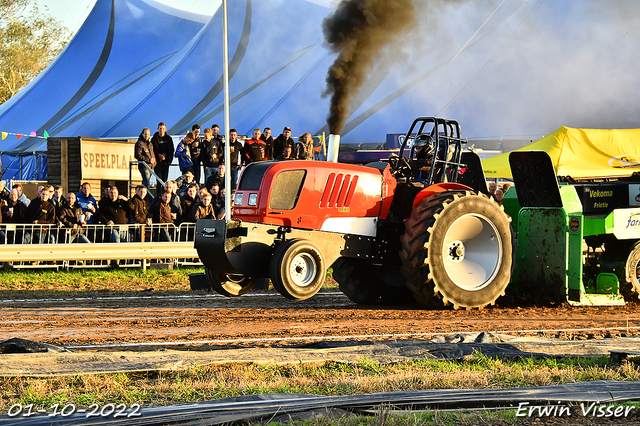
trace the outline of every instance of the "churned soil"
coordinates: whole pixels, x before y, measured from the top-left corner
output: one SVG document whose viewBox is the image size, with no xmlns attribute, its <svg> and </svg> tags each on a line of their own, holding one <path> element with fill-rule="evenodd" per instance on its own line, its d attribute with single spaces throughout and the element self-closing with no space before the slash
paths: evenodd
<svg viewBox="0 0 640 426">
<path fill-rule="evenodd" d="M 422 338 L 449 333 L 470 332 L 517 332 L 527 335 L 575 339 L 591 339 L 640 335 L 640 315 L 637 304 L 614 307 L 527 306 L 493 306 L 480 310 L 425 310 L 417 306 L 384 307 L 355 305 L 338 291 L 326 290 L 306 301 L 291 301 L 272 291 L 261 291 L 234 298 L 227 298 L 216 294 L 193 292 L 171 293 L 135 292 L 89 297 L 64 297 L 0 299 L 0 335 L 7 339 L 15 337 L 29 340 L 66 346 L 191 342 L 202 345 L 272 346 L 291 343 L 306 338 L 357 339 Z"/>
</svg>

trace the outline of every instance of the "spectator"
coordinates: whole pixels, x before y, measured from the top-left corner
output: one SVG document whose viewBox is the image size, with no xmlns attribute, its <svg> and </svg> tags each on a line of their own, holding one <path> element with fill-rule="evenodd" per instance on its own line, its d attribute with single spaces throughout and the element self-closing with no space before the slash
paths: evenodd
<svg viewBox="0 0 640 426">
<path fill-rule="evenodd" d="M 502 205 L 503 197 L 503 192 L 501 189 L 497 189 L 495 192 L 494 197 L 497 203 L 501 205 Z"/>
<path fill-rule="evenodd" d="M 169 167 L 173 160 L 174 150 L 173 138 L 166 133 L 166 126 L 164 122 L 160 122 L 158 126 L 158 131 L 153 136 L 151 140 L 156 157 L 157 163 L 155 170 L 156 175 L 165 183 L 168 179 Z"/>
<path fill-rule="evenodd" d="M 50 202 L 53 204 L 56 209 L 56 213 L 57 215 L 60 208 L 61 208 L 64 201 L 65 201 L 64 196 L 64 190 L 62 186 L 55 186 L 54 188 L 54 192 L 52 198 Z"/>
<path fill-rule="evenodd" d="M 230 129 L 229 133 L 230 139 L 229 143 L 230 155 L 230 174 L 231 186 L 234 191 L 237 185 L 238 175 L 238 159 L 243 147 L 241 143 L 237 139 L 237 133 L 236 129 Z M 224 162 L 224 159 L 220 160 Z"/>
<path fill-rule="evenodd" d="M 194 184 L 198 185 L 197 184 L 194 180 L 194 175 L 190 172 L 186 172 L 185 174 L 176 180 L 176 182 L 178 185 L 179 190 L 178 191 L 178 196 L 183 197 L 190 185 Z"/>
<path fill-rule="evenodd" d="M 245 142 L 243 150 L 242 160 L 244 165 L 247 165 L 253 162 L 263 161 L 268 158 L 266 154 L 267 150 L 266 143 L 260 139 L 261 134 L 261 130 L 258 128 L 254 129 L 252 138 Z"/>
<path fill-rule="evenodd" d="M 157 165 L 157 161 L 153 146 L 150 139 L 150 129 L 144 127 L 134 147 L 134 156 L 139 161 L 138 168 L 142 178 L 142 183 L 145 187 L 150 188 L 151 171 L 155 169 Z"/>
<path fill-rule="evenodd" d="M 81 185 L 80 192 L 76 194 L 76 201 L 80 207 L 81 207 L 86 218 L 86 222 L 89 224 L 95 224 L 95 214 L 97 211 L 97 206 L 98 204 L 96 200 L 91 194 L 91 186 L 87 181 Z"/>
<path fill-rule="evenodd" d="M 261 140 L 265 142 L 267 148 L 266 153 L 266 159 L 272 159 L 274 158 L 273 151 L 273 145 L 274 139 L 271 135 L 271 130 L 269 127 L 265 127 L 260 138 Z"/>
<path fill-rule="evenodd" d="M 159 202 L 152 206 L 151 210 L 153 222 L 159 225 L 158 240 L 164 242 L 171 242 L 172 240 L 168 230 L 169 224 L 173 224 L 173 215 L 170 204 L 173 194 L 169 191 L 168 191 L 160 195 L 160 202 Z"/>
<path fill-rule="evenodd" d="M 0 200 L 2 200 L 8 202 L 9 200 L 10 192 L 6 186 L 4 181 L 0 181 Z"/>
<path fill-rule="evenodd" d="M 48 186 L 41 189 L 39 198 L 35 198 L 30 204 L 27 210 L 27 223 L 42 225 L 52 225 L 56 223 L 55 206 L 49 201 L 53 193 L 53 186 Z M 42 241 L 53 243 L 55 242 L 55 236 L 53 232 L 49 232 L 46 226 L 38 230 L 34 229 L 25 231 L 25 244 L 34 243 L 39 243 Z M 49 236 L 47 239 L 47 233 Z"/>
<path fill-rule="evenodd" d="M 222 207 L 218 213 L 217 218 L 217 219 L 221 220 L 225 219 L 225 204 L 226 206 L 225 199 L 225 194 L 226 192 L 223 188 L 221 191 L 221 197 Z M 234 201 L 233 192 L 232 192 L 230 201 L 231 209 L 231 216 L 233 216 Z"/>
<path fill-rule="evenodd" d="M 495 193 L 498 187 L 496 182 L 490 182 L 489 187 L 489 196 L 495 199 Z"/>
<path fill-rule="evenodd" d="M 191 156 L 191 145 L 194 140 L 194 133 L 189 132 L 182 140 L 178 145 L 175 152 L 175 157 L 178 158 L 179 166 L 180 170 L 183 175 L 188 171 L 193 173 L 194 165 L 193 160 Z"/>
<path fill-rule="evenodd" d="M 218 184 L 220 188 L 225 188 L 225 179 L 226 167 L 224 163 L 220 163 L 217 170 L 217 174 L 210 176 L 210 177 L 205 184 L 206 188 L 210 188 L 214 183 Z"/>
<path fill-rule="evenodd" d="M 506 194 L 509 189 L 509 188 L 513 186 L 513 183 L 509 182 L 505 182 L 502 186 L 503 195 L 504 194 Z"/>
<path fill-rule="evenodd" d="M 202 144 L 204 140 L 203 136 L 200 135 L 201 129 L 200 125 L 194 124 L 192 127 L 192 132 L 194 136 L 193 142 L 190 147 L 191 156 L 193 163 L 193 170 L 195 181 L 196 183 L 200 184 L 201 176 L 201 168 L 203 156 L 202 154 Z"/>
<path fill-rule="evenodd" d="M 27 206 L 23 202 L 19 200 L 19 192 L 15 186 L 10 193 L 8 203 L 0 209 L 2 213 L 2 223 L 25 223 L 27 218 Z"/>
<path fill-rule="evenodd" d="M 274 156 L 278 156 L 282 154 L 284 150 L 284 146 L 290 145 L 293 153 L 295 149 L 295 143 L 291 137 L 291 127 L 285 127 L 282 134 L 281 134 L 274 140 L 273 145 Z"/>
<path fill-rule="evenodd" d="M 89 243 L 90 241 L 83 232 L 82 226 L 85 224 L 85 216 L 82 212 L 82 208 L 77 204 L 75 192 L 68 193 L 66 198 L 59 210 L 58 217 L 59 224 L 65 228 L 69 229 L 68 233 L 69 237 L 68 243 L 78 242 L 76 243 Z"/>
<path fill-rule="evenodd" d="M 295 145 L 294 158 L 304 160 L 314 160 L 313 140 L 310 133 L 304 133 L 299 139 L 298 143 Z"/>
<path fill-rule="evenodd" d="M 177 185 L 175 181 L 168 181 L 166 185 L 167 191 L 172 194 L 170 202 L 171 210 L 171 214 L 175 225 L 179 225 L 182 220 L 182 215 L 181 202 L 180 198 L 177 194 Z M 161 198 L 163 194 L 158 194 L 153 200 L 148 209 L 153 212 L 157 204 L 162 202 L 162 198 Z"/>
<path fill-rule="evenodd" d="M 222 141 L 218 136 L 219 128 L 217 124 L 214 124 L 212 128 L 206 128 L 204 131 L 204 139 L 202 145 L 201 155 L 204 168 L 204 181 L 206 183 L 210 176 L 214 174 L 220 162 L 222 154 Z"/>
<path fill-rule="evenodd" d="M 18 198 L 24 205 L 28 207 L 30 203 L 30 201 L 28 197 L 23 193 L 23 189 L 21 184 L 16 184 L 12 187 L 18 190 L 19 198 Z"/>
<path fill-rule="evenodd" d="M 210 192 L 212 196 L 212 203 L 214 210 L 216 218 L 217 217 L 219 212 L 223 207 L 223 200 L 220 194 L 220 187 L 218 183 L 214 182 L 210 189 Z"/>
<path fill-rule="evenodd" d="M 291 146 L 287 145 L 288 146 L 285 146 L 283 151 L 282 154 L 276 157 L 275 160 L 276 161 L 290 160 L 293 159 L 292 156 L 292 150 Z"/>
<path fill-rule="evenodd" d="M 135 194 L 131 199 L 132 210 L 131 213 L 131 222 L 138 224 L 145 224 L 149 225 L 152 223 L 150 221 L 151 217 L 149 211 L 148 200 L 148 189 L 143 185 L 137 185 L 135 192 Z"/>
<path fill-rule="evenodd" d="M 126 241 L 128 238 L 127 226 L 118 226 L 119 225 L 126 225 L 128 221 L 128 215 L 134 210 L 132 205 L 124 195 L 119 195 L 119 191 L 117 187 L 113 185 L 108 192 L 108 198 L 101 200 L 97 215 L 100 222 L 113 227 L 111 230 L 111 242 L 117 242 Z"/>
<path fill-rule="evenodd" d="M 212 194 L 207 193 L 203 196 L 202 203 L 198 205 L 194 214 L 194 220 L 203 219 L 216 219 L 215 211 L 212 202 Z"/>
<path fill-rule="evenodd" d="M 139 242 L 143 242 L 143 233 L 144 225 L 152 225 L 151 216 L 148 209 L 148 189 L 143 185 L 137 185 L 135 194 L 130 201 L 132 209 L 130 220 L 130 222 L 136 224 L 135 230 L 134 241 Z"/>
<path fill-rule="evenodd" d="M 198 189 L 196 184 L 190 184 L 185 194 L 181 198 L 181 203 L 183 222 L 194 222 L 194 208 L 198 202 Z"/>
</svg>

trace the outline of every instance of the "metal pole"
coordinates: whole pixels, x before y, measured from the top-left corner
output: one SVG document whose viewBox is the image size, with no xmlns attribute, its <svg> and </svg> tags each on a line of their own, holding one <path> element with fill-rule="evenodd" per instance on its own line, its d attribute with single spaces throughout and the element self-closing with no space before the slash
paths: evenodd
<svg viewBox="0 0 640 426">
<path fill-rule="evenodd" d="M 223 72 L 224 94 L 224 125 L 226 134 L 224 148 L 224 155 L 226 168 L 225 177 L 225 221 L 231 221 L 231 177 L 230 142 L 230 124 L 229 101 L 228 68 L 228 44 L 227 11 L 227 0 L 222 0 L 223 14 Z"/>
</svg>

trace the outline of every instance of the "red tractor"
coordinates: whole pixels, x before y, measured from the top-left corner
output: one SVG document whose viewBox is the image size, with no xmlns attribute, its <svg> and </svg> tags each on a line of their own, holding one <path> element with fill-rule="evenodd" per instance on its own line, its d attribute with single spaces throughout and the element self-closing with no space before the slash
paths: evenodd
<svg viewBox="0 0 640 426">
<path fill-rule="evenodd" d="M 286 298 L 303 300 L 315 295 L 324 283 L 327 268 L 332 266 L 334 278 L 342 290 L 353 302 L 365 304 L 395 304 L 415 299 L 427 306 L 449 304 L 456 308 L 480 308 L 493 302 L 504 293 L 510 278 L 514 255 L 510 220 L 501 207 L 489 198 L 480 160 L 474 152 L 464 152 L 459 123 L 441 118 L 423 117 L 415 120 L 407 133 L 398 156 L 392 155 L 388 161 L 371 163 L 365 166 L 313 161 L 260 162 L 249 165 L 242 173 L 234 199 L 233 220 L 199 220 L 196 227 L 196 248 L 205 266 L 207 278 L 214 290 L 226 296 L 238 296 L 250 290 L 258 278 L 270 278 L 275 288 Z"/>
</svg>

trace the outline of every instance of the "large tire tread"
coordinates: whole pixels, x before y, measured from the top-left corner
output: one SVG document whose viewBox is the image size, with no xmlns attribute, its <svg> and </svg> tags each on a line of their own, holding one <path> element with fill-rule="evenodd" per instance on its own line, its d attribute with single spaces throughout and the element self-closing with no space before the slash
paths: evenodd
<svg viewBox="0 0 640 426">
<path fill-rule="evenodd" d="M 436 193 L 422 201 L 420 205 L 415 207 L 410 218 L 405 223 L 405 232 L 401 237 L 401 250 L 399 254 L 403 264 L 402 271 L 407 280 L 407 287 L 414 293 L 414 297 L 422 304 L 432 308 L 438 304 L 451 305 L 455 308 L 482 308 L 487 305 L 493 305 L 498 297 L 503 296 L 514 266 L 515 248 L 512 228 L 509 224 L 510 220 L 504 212 L 503 208 L 483 194 L 462 190 L 455 190 Z M 445 217 L 453 215 L 450 205 L 457 202 L 463 203 L 481 211 L 485 210 L 498 218 L 497 225 L 502 231 L 503 256 L 495 279 L 484 288 L 472 291 L 462 289 L 442 278 L 439 284 L 433 269 L 439 265 L 429 265 L 430 245 L 442 235 Z M 443 262 L 437 256 L 432 262 Z M 459 201 L 462 197 L 474 197 Z M 454 208 L 460 211 L 460 206 Z"/>
</svg>

